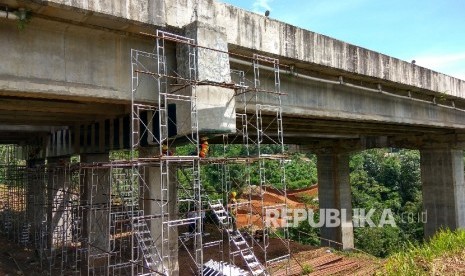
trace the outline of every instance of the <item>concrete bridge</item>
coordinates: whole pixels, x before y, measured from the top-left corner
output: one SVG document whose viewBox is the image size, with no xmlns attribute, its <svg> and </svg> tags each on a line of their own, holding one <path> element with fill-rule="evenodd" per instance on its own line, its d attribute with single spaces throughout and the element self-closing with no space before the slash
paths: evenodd
<svg viewBox="0 0 465 276">
<path fill-rule="evenodd" d="M 247 80 L 254 74 L 250 57 L 257 54 L 279 59 L 281 91 L 287 94 L 282 99 L 285 144 L 297 145 L 302 149 L 317 152 L 320 208 L 351 208 L 348 156 L 352 151 L 378 147 L 398 147 L 420 149 L 424 208 L 429 213 L 424 233 L 428 237 L 441 227 L 460 228 L 465 227 L 465 198 L 463 152 L 465 145 L 465 81 L 458 79 L 391 57 L 212 0 L 117 1 L 95 0 L 82 1 L 60 0 L 36 1 L 0 0 L 0 8 L 5 18 L 0 18 L 0 48 L 2 52 L 0 67 L 0 142 L 34 146 L 38 149 L 31 158 L 52 160 L 73 154 L 91 156 L 129 147 L 129 119 L 131 96 L 131 48 L 152 52 L 155 45 L 153 35 L 156 28 L 193 37 L 198 45 L 220 51 L 214 55 L 199 55 L 198 68 L 200 80 L 231 83 L 231 70 L 243 70 Z M 341 242 L 344 248 L 354 247 L 352 225 L 349 218 L 341 228 L 322 229 L 322 237 Z M 187 57 L 172 43 L 167 46 L 168 63 L 171 68 L 181 68 Z M 11 14 L 20 8 L 25 8 L 30 19 L 23 30 L 18 30 L 18 21 Z M 137 98 L 138 102 L 153 103 L 157 101 L 148 85 L 142 88 Z M 263 79 L 263 86 L 272 90 L 275 84 L 272 78 Z M 264 64 L 260 70 L 272 75 L 274 67 Z M 246 107 L 238 101 L 234 110 L 241 113 Z M 228 93 L 233 93 L 231 88 L 222 88 Z M 271 95 L 261 99 L 266 104 Z"/>
</svg>

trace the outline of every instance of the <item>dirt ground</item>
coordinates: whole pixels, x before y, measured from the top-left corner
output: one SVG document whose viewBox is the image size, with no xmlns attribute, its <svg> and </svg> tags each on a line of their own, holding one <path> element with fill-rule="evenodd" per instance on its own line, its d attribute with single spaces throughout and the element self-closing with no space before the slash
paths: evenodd
<svg viewBox="0 0 465 276">
<path fill-rule="evenodd" d="M 218 246 L 205 249 L 203 257 L 205 262 L 211 259 L 218 261 L 224 261 L 230 263 L 228 255 L 229 255 L 229 251 L 228 238 L 226 234 L 222 237 L 221 233 L 215 225 L 209 224 L 205 224 L 204 228 L 205 230 L 204 243 L 223 239 L 223 250 Z M 194 264 L 187 251 L 180 244 L 179 253 L 180 275 L 192 275 Z M 281 240 L 277 239 L 270 239 L 270 245 L 267 251 L 269 260 L 270 259 L 281 256 L 284 254 L 286 248 Z M 315 249 L 315 247 L 292 242 L 291 247 L 293 253 L 301 252 Z M 240 257 L 235 257 L 235 264 L 246 270 L 246 266 L 245 265 Z M 193 243 L 189 241 L 185 244 L 192 249 L 193 247 Z M 255 245 L 254 252 L 259 252 L 260 250 L 258 245 Z M 263 255 L 256 255 L 263 263 Z M 247 241 L 250 245 L 250 240 Z M 223 254 L 223 260 L 221 257 Z"/>
<path fill-rule="evenodd" d="M 291 242 L 291 252 L 292 256 L 290 265 L 292 273 L 287 275 L 301 275 L 302 271 L 302 267 L 311 267 L 313 272 L 307 275 L 373 275 L 379 265 L 376 261 L 370 260 L 364 257 L 360 257 L 346 256 L 338 254 L 327 248 L 318 248 L 293 242 Z M 13 276 L 17 275 L 34 276 L 48 275 L 46 268 L 42 269 L 39 261 L 33 250 L 22 247 L 10 241 L 6 237 L 0 236 L 0 276 Z M 219 246 L 211 247 L 204 250 L 204 261 L 206 262 L 211 259 L 221 261 L 230 262 L 228 255 L 229 249 L 226 235 L 224 238 L 224 246 L 222 250 Z M 180 244 L 179 253 L 180 275 L 193 275 L 193 261 L 187 252 Z M 281 240 L 277 239 L 270 239 L 270 245 L 268 250 L 269 258 L 273 258 L 283 255 L 284 247 Z M 204 243 L 222 238 L 221 233 L 215 225 L 205 224 L 205 232 Z M 285 271 L 278 266 L 273 269 L 273 276 L 286 275 Z M 244 269 L 247 269 L 239 256 L 233 262 Z M 192 241 L 185 242 L 188 247 L 193 247 Z M 263 255 L 257 254 L 258 258 L 263 262 Z M 255 252 L 260 252 L 259 246 L 255 246 Z"/>
<path fill-rule="evenodd" d="M 17 244 L 9 241 L 8 237 L 0 236 L 0 276 L 6 276 L 21 275 L 32 276 L 47 275 L 47 273 L 41 268 L 40 263 L 33 250 L 20 246 Z"/>
<path fill-rule="evenodd" d="M 307 208 L 306 204 L 301 202 L 301 196 L 313 197 L 317 197 L 318 193 L 318 185 L 313 185 L 315 186 L 296 190 L 288 190 L 287 199 L 281 195 L 279 191 L 269 187 L 264 191 L 263 198 L 263 202 L 264 206 L 272 206 L 286 203 L 288 208 L 293 209 Z M 237 226 L 240 228 L 248 226 L 249 224 L 253 225 L 257 229 L 263 229 L 262 216 L 262 200 L 256 196 L 254 196 L 259 190 L 252 190 L 252 200 L 250 201 L 252 212 L 251 215 L 248 205 L 243 205 L 238 208 L 237 221 Z M 249 201 L 248 194 L 243 194 L 238 200 L 239 203 Z M 275 218 L 276 222 L 281 225 L 284 221 L 280 218 Z M 283 207 L 277 207 L 276 210 L 278 213 L 282 214 Z"/>
<path fill-rule="evenodd" d="M 309 275 L 373 275 L 379 266 L 379 262 L 368 257 L 356 255 L 350 256 L 334 252 L 332 249 L 303 245 L 292 241 L 290 242 L 291 254 L 290 271 L 286 272 L 282 265 L 271 268 L 272 276 L 297 275 L 302 275 L 303 268 L 311 268 Z M 228 239 L 225 234 L 222 238 L 221 233 L 215 225 L 209 224 L 204 225 L 205 232 L 204 243 L 216 240 L 224 240 L 222 249 L 218 246 L 205 249 L 203 258 L 206 263 L 210 259 L 232 263 L 228 256 L 229 252 Z M 193 271 L 194 264 L 191 258 L 185 249 L 180 244 L 179 253 L 180 275 L 194 275 Z M 280 239 L 270 239 L 268 250 L 268 259 L 276 258 L 285 254 L 285 247 Z M 244 270 L 248 270 L 240 257 L 236 257 L 233 262 Z M 262 254 L 256 254 L 262 264 L 264 259 Z M 187 242 L 186 245 L 192 251 L 193 246 L 192 242 Z M 261 252 L 257 244 L 254 248 L 254 252 Z"/>
</svg>

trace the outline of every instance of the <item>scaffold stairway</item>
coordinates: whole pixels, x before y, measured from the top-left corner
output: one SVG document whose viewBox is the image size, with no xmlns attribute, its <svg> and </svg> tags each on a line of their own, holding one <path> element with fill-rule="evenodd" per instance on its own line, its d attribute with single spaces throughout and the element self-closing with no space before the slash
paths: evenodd
<svg viewBox="0 0 465 276">
<path fill-rule="evenodd" d="M 226 230 L 230 241 L 236 247 L 237 251 L 245 262 L 248 268 L 253 276 L 260 275 L 268 275 L 264 266 L 263 266 L 255 255 L 252 249 L 248 244 L 243 235 L 237 230 L 235 230 L 232 224 L 231 218 L 229 214 L 220 200 L 213 202 L 209 202 L 210 209 L 212 210 L 221 227 Z"/>
<path fill-rule="evenodd" d="M 31 224 L 29 223 L 24 223 L 21 230 L 19 239 L 19 243 L 23 245 L 27 245 L 29 243 L 30 231 Z"/>
<path fill-rule="evenodd" d="M 249 274 L 248 272 L 234 265 L 226 263 L 227 262 L 220 262 L 212 260 L 207 261 L 203 266 L 203 275 L 206 276 L 248 276 Z"/>
<path fill-rule="evenodd" d="M 11 213 L 9 209 L 10 208 L 6 208 L 6 211 L 4 211 L 4 230 L 8 232 L 13 229 L 13 221 Z"/>
<path fill-rule="evenodd" d="M 142 257 L 144 261 L 144 266 L 150 270 L 154 270 L 160 267 L 164 267 L 159 253 L 155 244 L 149 228 L 147 222 L 142 218 L 138 218 L 140 219 L 135 220 L 133 224 L 136 239 L 142 254 Z M 164 274 L 167 271 L 163 271 Z"/>
</svg>

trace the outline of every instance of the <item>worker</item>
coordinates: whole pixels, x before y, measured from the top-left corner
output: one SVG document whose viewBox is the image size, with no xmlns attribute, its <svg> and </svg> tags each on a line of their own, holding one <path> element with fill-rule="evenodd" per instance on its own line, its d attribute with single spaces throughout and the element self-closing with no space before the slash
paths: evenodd
<svg viewBox="0 0 465 276">
<path fill-rule="evenodd" d="M 165 156 L 171 156 L 173 155 L 172 150 L 171 152 L 166 144 L 163 144 L 162 147 L 162 155 Z"/>
<path fill-rule="evenodd" d="M 200 158 L 206 158 L 208 154 L 209 149 L 209 145 L 207 139 L 206 140 L 205 138 L 201 140 L 199 155 Z"/>
<path fill-rule="evenodd" d="M 228 209 L 231 220 L 232 230 L 235 231 L 237 230 L 237 224 L 236 226 L 237 220 L 237 198 L 236 200 L 237 193 L 234 191 L 233 190 L 230 194 L 229 200 L 228 203 Z"/>
</svg>

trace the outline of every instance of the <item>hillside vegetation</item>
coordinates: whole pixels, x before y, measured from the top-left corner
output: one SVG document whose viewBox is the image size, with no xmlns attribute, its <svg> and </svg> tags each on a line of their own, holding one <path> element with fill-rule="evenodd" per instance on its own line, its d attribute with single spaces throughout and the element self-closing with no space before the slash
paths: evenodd
<svg viewBox="0 0 465 276">
<path fill-rule="evenodd" d="M 394 218 L 396 227 L 386 226 L 382 227 L 354 227 L 355 247 L 377 257 L 386 257 L 393 253 L 401 251 L 409 244 L 420 244 L 423 240 L 423 227 L 419 216 L 422 211 L 422 200 L 420 174 L 420 155 L 418 151 L 398 149 L 373 149 L 352 154 L 350 158 L 350 181 L 352 193 L 352 209 L 376 210 L 371 218 L 377 226 L 384 209 L 390 209 Z M 308 188 L 317 183 L 316 155 L 312 154 L 293 153 L 286 163 L 286 180 L 288 189 L 299 189 Z M 222 185 L 223 177 L 221 168 L 215 165 L 202 167 L 202 184 L 209 193 L 210 198 L 222 198 L 227 201 Z M 319 229 L 311 227 L 305 220 L 298 228 L 290 228 L 291 239 L 312 245 L 319 245 Z M 239 197 L 246 186 L 244 165 L 230 165 L 231 189 L 239 192 Z M 237 156 L 244 155 L 244 149 L 239 145 L 232 145 L 225 153 L 222 146 L 213 145 L 210 149 L 210 156 Z M 269 161 L 266 168 L 266 178 L 268 183 L 279 183 L 279 174 L 275 163 Z M 306 203 L 309 208 L 318 209 L 317 196 L 303 196 L 300 202 Z M 264 146 L 261 150 L 267 153 L 272 153 L 280 149 L 272 146 Z M 251 184 L 256 186 L 259 181 L 257 174 L 251 174 Z M 251 172 L 258 171 L 257 164 L 252 164 Z M 302 236 L 300 232 L 306 232 L 307 236 Z"/>
<path fill-rule="evenodd" d="M 429 241 L 421 245 L 415 245 L 411 244 L 405 251 L 399 252 L 388 258 L 385 264 L 385 271 L 378 274 L 380 275 L 396 276 L 399 275 L 409 276 L 426 275 L 465 275 L 465 230 L 458 230 L 453 232 L 449 230 L 445 230 L 438 233 Z"/>
</svg>

